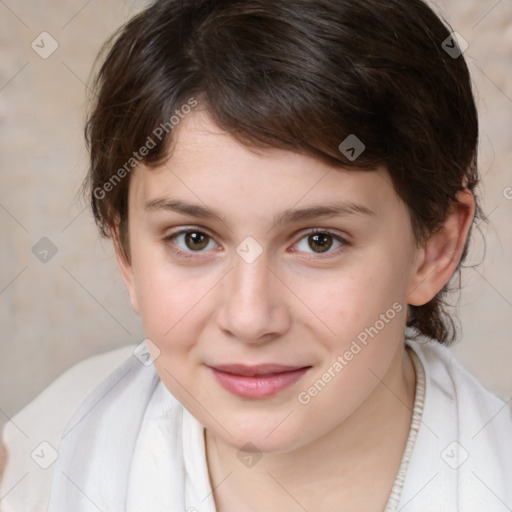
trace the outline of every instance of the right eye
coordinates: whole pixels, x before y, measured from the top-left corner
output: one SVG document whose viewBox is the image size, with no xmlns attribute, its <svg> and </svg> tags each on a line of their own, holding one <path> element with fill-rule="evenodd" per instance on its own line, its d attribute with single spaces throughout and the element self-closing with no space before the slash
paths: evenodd
<svg viewBox="0 0 512 512">
<path fill-rule="evenodd" d="M 209 235 L 197 229 L 187 229 L 176 232 L 170 235 L 165 238 L 165 241 L 170 242 L 170 249 L 179 256 L 183 256 L 187 258 L 194 257 L 193 253 L 202 253 L 209 249 L 213 249 L 218 247 L 217 245 Z"/>
</svg>

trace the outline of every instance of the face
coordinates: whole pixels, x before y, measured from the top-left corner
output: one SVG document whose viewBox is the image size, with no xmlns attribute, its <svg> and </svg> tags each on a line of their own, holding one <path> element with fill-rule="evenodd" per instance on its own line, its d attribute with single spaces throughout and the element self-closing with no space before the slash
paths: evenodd
<svg viewBox="0 0 512 512">
<path fill-rule="evenodd" d="M 213 125 L 205 113 L 197 110 L 182 121 L 176 133 L 176 146 L 169 161 L 156 169 L 138 168 L 131 177 L 129 200 L 130 262 L 119 260 L 135 311 L 141 315 L 146 335 L 159 350 L 155 365 L 164 384 L 211 433 L 238 448 L 252 442 L 260 451 L 286 451 L 311 443 L 347 420 L 373 391 L 380 377 L 397 370 L 403 347 L 406 306 L 418 257 L 406 205 L 397 197 L 386 169 L 366 171 L 335 169 L 311 157 L 280 150 L 256 150 L 247 148 Z"/>
</svg>

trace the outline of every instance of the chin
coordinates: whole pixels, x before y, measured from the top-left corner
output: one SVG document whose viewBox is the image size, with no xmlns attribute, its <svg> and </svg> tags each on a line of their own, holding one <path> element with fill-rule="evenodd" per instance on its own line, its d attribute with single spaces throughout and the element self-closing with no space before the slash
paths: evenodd
<svg viewBox="0 0 512 512">
<path fill-rule="evenodd" d="M 282 419 L 275 422 L 273 427 L 269 428 L 268 423 L 264 422 L 258 423 L 254 422 L 250 425 L 245 425 L 239 428 L 226 426 L 231 436 L 222 429 L 216 428 L 212 429 L 208 429 L 213 436 L 221 438 L 226 443 L 239 450 L 256 453 L 260 452 L 265 453 L 284 453 L 292 451 L 308 443 L 300 436 L 300 429 L 297 431 L 275 427 Z"/>
</svg>

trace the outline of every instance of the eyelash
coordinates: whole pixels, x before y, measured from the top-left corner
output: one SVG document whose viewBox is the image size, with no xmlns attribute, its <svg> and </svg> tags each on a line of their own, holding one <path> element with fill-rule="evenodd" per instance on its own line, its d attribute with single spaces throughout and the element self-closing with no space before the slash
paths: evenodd
<svg viewBox="0 0 512 512">
<path fill-rule="evenodd" d="M 325 253 L 307 253 L 314 256 L 305 257 L 306 259 L 319 260 L 333 257 L 335 255 L 345 246 L 349 245 L 346 239 L 338 234 L 327 229 L 315 228 L 303 233 L 301 237 L 294 245 L 296 245 L 301 241 L 315 234 L 324 234 L 330 236 L 341 244 L 338 248 L 329 251 Z M 192 228 L 188 228 L 176 232 L 164 238 L 164 242 L 170 242 L 169 247 L 171 251 L 181 258 L 189 259 L 194 258 L 201 258 L 201 253 L 206 251 L 184 251 L 176 247 L 176 245 L 172 241 L 179 236 L 194 233 L 204 235 L 211 241 L 215 240 L 207 233 L 199 229 Z M 292 251 L 296 253 L 301 251 Z"/>
</svg>

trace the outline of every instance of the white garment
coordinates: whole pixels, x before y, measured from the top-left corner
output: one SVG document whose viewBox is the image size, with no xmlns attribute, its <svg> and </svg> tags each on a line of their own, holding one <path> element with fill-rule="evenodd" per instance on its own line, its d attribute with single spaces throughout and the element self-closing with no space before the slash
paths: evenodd
<svg viewBox="0 0 512 512">
<path fill-rule="evenodd" d="M 129 481 L 126 508 L 126 512 L 167 512 L 171 511 L 168 504 L 173 502 L 173 497 L 185 488 L 186 511 L 191 512 L 215 512 L 215 505 L 209 482 L 208 470 L 205 456 L 204 429 L 187 410 L 180 406 L 176 407 L 177 401 L 161 381 L 157 386 L 145 413 L 134 451 Z M 183 471 L 174 472 L 176 462 Z"/>
<path fill-rule="evenodd" d="M 9 423 L 4 430 L 4 441 L 8 454 L 6 470 L 0 485 L 1 512 L 97 512 L 98 508 L 104 512 L 203 511 L 212 512 L 214 508 L 205 457 L 203 428 L 161 384 L 153 366 L 145 366 L 132 356 L 105 380 L 82 402 L 77 400 L 78 409 L 66 426 L 71 406 L 70 394 L 79 399 L 87 387 L 93 387 L 90 375 L 98 365 L 108 367 L 102 360 L 108 355 L 97 358 L 95 363 L 84 362 L 79 370 L 72 369 Z M 512 419 L 510 403 L 491 394 L 458 363 L 449 350 L 435 342 L 409 342 L 425 369 L 425 399 L 421 423 L 410 459 L 397 510 L 420 512 L 504 512 L 512 509 Z M 54 465 L 44 471 L 37 467 L 31 454 L 41 439 L 50 439 L 60 454 Z M 156 460 L 159 467 L 165 466 L 165 472 L 151 466 Z M 65 404 L 66 415 L 61 414 L 61 402 Z M 29 432 L 27 440 L 18 429 Z M 141 487 L 151 480 L 153 487 Z M 70 389 L 71 383 L 82 390 Z M 39 421 L 41 429 L 33 427 Z"/>
</svg>

